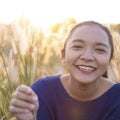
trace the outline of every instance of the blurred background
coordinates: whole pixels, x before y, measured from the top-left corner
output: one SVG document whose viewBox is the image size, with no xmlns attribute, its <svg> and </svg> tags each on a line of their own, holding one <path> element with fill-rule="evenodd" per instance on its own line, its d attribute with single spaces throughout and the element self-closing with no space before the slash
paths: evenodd
<svg viewBox="0 0 120 120">
<path fill-rule="evenodd" d="M 29 19 L 31 23 L 38 27 L 40 25 L 44 27 L 48 27 L 49 25 L 54 24 L 58 22 L 62 22 L 65 18 L 74 18 L 79 21 L 90 20 L 94 20 L 99 22 L 110 23 L 118 23 L 120 19 L 119 10 L 120 12 L 119 1 L 120 0 L 69 0 L 63 0 L 65 1 L 59 0 L 0 0 L 0 21 L 6 23 L 12 22 L 21 18 L 21 17 L 25 17 Z"/>
<path fill-rule="evenodd" d="M 119 0 L 63 0 L 65 1 L 57 0 L 0 0 L 0 120 L 17 120 L 9 113 L 8 109 L 11 96 L 14 91 L 19 84 L 23 84 L 30 85 L 41 77 L 57 74 L 62 74 L 66 72 L 61 60 L 61 50 L 63 46 L 66 36 L 73 26 L 80 22 L 87 20 L 93 20 L 101 23 L 108 27 L 112 34 L 114 39 L 114 44 L 115 48 L 114 59 L 112 60 L 108 70 L 108 77 L 116 82 L 120 82 L 120 53 L 119 55 L 120 49 L 120 15 L 119 13 L 120 9 L 119 4 Z"/>
</svg>

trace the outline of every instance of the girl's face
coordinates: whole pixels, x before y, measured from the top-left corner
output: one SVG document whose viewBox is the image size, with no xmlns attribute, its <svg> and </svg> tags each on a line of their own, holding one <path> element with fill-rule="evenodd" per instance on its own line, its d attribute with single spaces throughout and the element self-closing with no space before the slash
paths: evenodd
<svg viewBox="0 0 120 120">
<path fill-rule="evenodd" d="M 91 83 L 100 78 L 105 72 L 106 71 L 110 61 L 111 49 L 107 35 L 99 26 L 95 25 L 82 25 L 84 26 L 77 27 L 73 32 L 66 45 L 65 51 L 63 51 L 63 58 L 65 62 L 67 68 L 73 80 L 76 80 L 82 83 L 86 84 Z"/>
</svg>

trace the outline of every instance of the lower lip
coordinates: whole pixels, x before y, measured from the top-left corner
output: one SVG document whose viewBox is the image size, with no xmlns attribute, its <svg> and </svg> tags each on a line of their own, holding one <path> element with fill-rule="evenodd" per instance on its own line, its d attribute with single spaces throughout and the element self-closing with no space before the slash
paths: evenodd
<svg viewBox="0 0 120 120">
<path fill-rule="evenodd" d="M 92 71 L 87 71 L 79 69 L 79 71 L 83 73 L 83 74 L 87 74 L 88 75 L 94 72 Z"/>
</svg>

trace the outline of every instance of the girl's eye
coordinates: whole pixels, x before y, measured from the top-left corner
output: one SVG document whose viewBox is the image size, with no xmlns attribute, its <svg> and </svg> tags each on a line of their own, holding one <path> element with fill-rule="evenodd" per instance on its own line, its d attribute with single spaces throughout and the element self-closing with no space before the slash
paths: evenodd
<svg viewBox="0 0 120 120">
<path fill-rule="evenodd" d="M 80 46 L 76 45 L 72 47 L 75 48 L 79 48 L 77 49 L 82 48 L 84 47 L 82 46 L 78 45 Z"/>
<path fill-rule="evenodd" d="M 107 52 L 103 49 L 97 49 L 95 50 L 99 53 L 104 53 Z"/>
</svg>

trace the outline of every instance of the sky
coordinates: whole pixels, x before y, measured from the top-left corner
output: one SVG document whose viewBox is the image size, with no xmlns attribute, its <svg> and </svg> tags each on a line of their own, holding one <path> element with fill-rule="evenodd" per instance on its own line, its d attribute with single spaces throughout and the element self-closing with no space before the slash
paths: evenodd
<svg viewBox="0 0 120 120">
<path fill-rule="evenodd" d="M 45 26 L 45 27 L 55 23 L 62 22 L 67 18 L 75 18 L 77 21 L 92 20 L 105 23 L 120 23 L 120 9 L 119 0 L 0 0 L 0 22 L 3 22 L 8 23 L 21 17 L 26 17 L 35 25 L 41 25 Z"/>
</svg>

